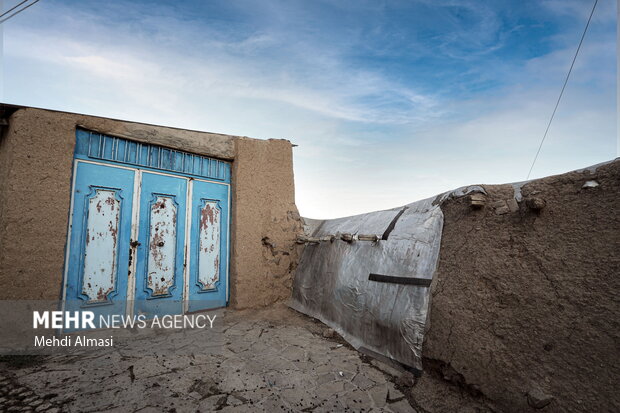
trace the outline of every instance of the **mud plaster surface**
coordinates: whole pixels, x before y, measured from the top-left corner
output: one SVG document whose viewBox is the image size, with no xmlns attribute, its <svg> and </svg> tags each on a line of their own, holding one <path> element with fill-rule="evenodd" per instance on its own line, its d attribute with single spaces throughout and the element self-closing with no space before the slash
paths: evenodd
<svg viewBox="0 0 620 413">
<path fill-rule="evenodd" d="M 620 399 L 618 395 L 620 324 L 620 160 L 591 171 L 587 170 L 550 177 L 525 184 L 522 188 L 523 201 L 509 206 L 514 193 L 511 185 L 485 186 L 488 196 L 486 206 L 480 210 L 471 209 L 466 197 L 448 201 L 442 207 L 445 218 L 439 266 L 432 295 L 431 323 L 424 346 L 424 356 L 455 382 L 474 392 L 482 392 L 495 402 L 499 411 L 524 412 L 535 410 L 528 404 L 528 394 L 543 394 L 554 399 L 542 410 L 546 412 L 620 411 Z M 526 200 L 532 197 L 543 198 L 547 206 L 538 213 L 527 208 Z M 590 179 L 600 183 L 596 188 L 581 188 Z"/>
<path fill-rule="evenodd" d="M 233 165 L 233 179 L 235 183 L 232 204 L 234 218 L 232 225 L 233 243 L 231 277 L 231 304 L 239 309 L 251 307 L 264 306 L 290 298 L 294 270 L 297 265 L 300 248 L 295 242 L 297 234 L 302 232 L 302 223 L 294 202 L 294 185 L 292 161 L 292 148 L 290 142 L 281 140 L 258 141 L 238 138 L 235 142 L 236 160 Z"/>
</svg>

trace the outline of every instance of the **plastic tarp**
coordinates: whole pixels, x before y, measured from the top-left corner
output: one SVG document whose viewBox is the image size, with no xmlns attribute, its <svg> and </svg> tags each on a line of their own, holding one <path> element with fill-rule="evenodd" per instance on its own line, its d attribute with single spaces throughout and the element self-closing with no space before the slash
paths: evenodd
<svg viewBox="0 0 620 413">
<path fill-rule="evenodd" d="M 443 215 L 439 206 L 431 198 L 393 209 L 326 221 L 314 225 L 313 237 L 321 237 L 346 233 L 353 234 L 377 235 L 380 239 L 392 224 L 393 228 L 385 240 L 348 242 L 337 238 L 333 241 L 306 245 L 295 275 L 291 308 L 321 320 L 334 329 L 356 349 L 380 355 L 421 371 L 422 344 L 429 311 L 430 289 L 428 285 L 432 279 L 438 262 L 443 224 Z M 427 285 L 417 285 L 402 281 L 402 277 L 428 281 Z M 386 275 L 387 282 L 370 280 L 370 274 Z M 397 279 L 401 282 L 390 282 Z"/>
</svg>

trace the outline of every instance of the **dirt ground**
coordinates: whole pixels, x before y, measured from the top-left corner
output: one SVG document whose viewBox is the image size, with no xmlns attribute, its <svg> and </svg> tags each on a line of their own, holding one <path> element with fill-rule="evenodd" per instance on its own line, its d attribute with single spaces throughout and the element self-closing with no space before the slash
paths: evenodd
<svg viewBox="0 0 620 413">
<path fill-rule="evenodd" d="M 3 358 L 0 370 L 0 406 L 3 411 L 89 412 L 101 411 L 130 412 L 288 411 L 325 412 L 329 411 L 388 412 L 488 412 L 483 399 L 476 397 L 432 371 L 417 380 L 411 374 L 379 362 L 354 350 L 325 325 L 281 305 L 258 311 L 227 311 L 221 347 L 212 352 L 202 352 L 200 343 L 209 339 L 202 330 L 190 335 L 175 331 L 175 348 L 191 347 L 192 351 L 171 355 L 138 355 L 115 348 L 63 355 Z M 152 340 L 143 340 L 141 353 L 148 354 Z"/>
</svg>

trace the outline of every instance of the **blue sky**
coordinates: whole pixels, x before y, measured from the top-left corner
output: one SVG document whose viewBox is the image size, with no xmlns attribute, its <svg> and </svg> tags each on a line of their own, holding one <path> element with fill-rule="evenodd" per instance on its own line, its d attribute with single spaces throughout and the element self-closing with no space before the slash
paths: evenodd
<svg viewBox="0 0 620 413">
<path fill-rule="evenodd" d="M 262 138 L 286 138 L 299 145 L 294 151 L 297 206 L 304 217 L 329 218 L 394 207 L 467 184 L 524 181 L 547 123 L 593 3 L 589 0 L 397 1 L 79 1 L 43 0 L 3 25 L 3 102 L 14 103 L 178 127 Z M 617 157 L 616 109 L 616 0 L 600 0 L 560 107 L 531 177 L 537 177 L 564 172 Z M 18 2 L 3 0 L 5 10 Z"/>
</svg>

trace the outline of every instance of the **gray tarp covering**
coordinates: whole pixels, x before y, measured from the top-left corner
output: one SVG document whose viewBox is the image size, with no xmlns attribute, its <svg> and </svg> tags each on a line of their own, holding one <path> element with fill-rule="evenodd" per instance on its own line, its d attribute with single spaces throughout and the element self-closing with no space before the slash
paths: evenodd
<svg viewBox="0 0 620 413">
<path fill-rule="evenodd" d="M 318 319 L 333 328 L 356 349 L 377 354 L 422 371 L 421 355 L 425 329 L 430 309 L 430 288 L 426 286 L 390 282 L 390 276 L 428 280 L 429 285 L 435 273 L 438 262 L 443 224 L 443 214 L 439 205 L 448 198 L 463 196 L 473 192 L 485 192 L 481 186 L 468 186 L 435 197 L 409 204 L 403 208 L 380 211 L 344 218 L 322 221 L 313 220 L 307 224 L 313 238 L 317 238 L 346 233 L 383 236 L 391 223 L 396 222 L 387 239 L 375 242 L 363 241 L 346 242 L 338 238 L 332 242 L 328 241 L 306 246 L 297 269 L 293 287 L 292 308 Z M 387 282 L 369 281 L 370 274 L 388 275 Z"/>
<path fill-rule="evenodd" d="M 369 281 L 369 273 L 432 280 L 438 260 L 443 222 L 443 215 L 438 205 L 432 205 L 432 198 L 407 205 L 386 240 L 374 242 L 362 241 L 347 242 L 339 239 L 314 245 L 308 245 L 304 250 L 295 277 L 291 308 L 319 319 L 334 329 L 357 349 L 364 348 L 417 369 L 421 370 L 421 349 L 429 305 L 430 291 L 426 286 L 374 281 Z M 323 221 L 311 236 L 318 237 L 341 233 L 362 234 L 375 234 L 381 237 L 402 208 L 398 208 L 350 217 Z"/>
</svg>

